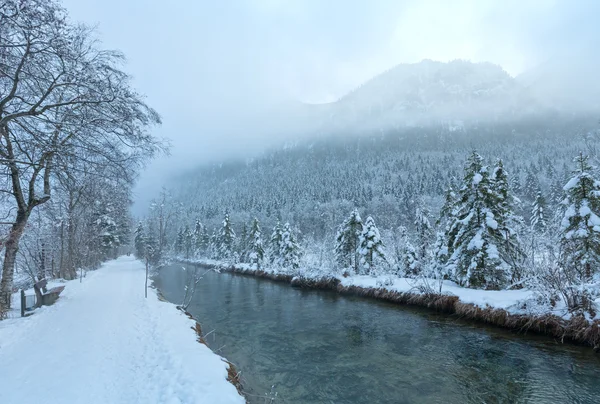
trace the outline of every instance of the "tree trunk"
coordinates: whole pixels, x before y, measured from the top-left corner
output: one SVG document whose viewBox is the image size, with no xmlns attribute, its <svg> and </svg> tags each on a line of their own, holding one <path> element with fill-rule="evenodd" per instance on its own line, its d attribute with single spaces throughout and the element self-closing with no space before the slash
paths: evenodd
<svg viewBox="0 0 600 404">
<path fill-rule="evenodd" d="M 0 306 L 4 307 L 4 309 L 9 309 L 11 306 L 11 296 L 12 292 L 15 266 L 17 254 L 19 246 L 19 241 L 22 236 L 29 217 L 29 213 L 21 211 L 17 213 L 16 220 L 12 226 L 5 244 L 5 255 L 2 270 L 2 277 L 0 283 Z"/>
</svg>

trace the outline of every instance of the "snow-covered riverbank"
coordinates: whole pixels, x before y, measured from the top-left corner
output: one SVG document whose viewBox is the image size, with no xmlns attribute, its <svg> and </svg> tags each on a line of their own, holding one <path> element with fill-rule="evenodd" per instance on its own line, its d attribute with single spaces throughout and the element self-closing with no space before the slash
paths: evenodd
<svg viewBox="0 0 600 404">
<path fill-rule="evenodd" d="M 179 261 L 211 267 L 226 271 L 256 276 L 286 282 L 294 286 L 333 290 L 341 293 L 358 295 L 397 303 L 426 307 L 456 315 L 462 318 L 515 330 L 519 332 L 533 332 L 553 337 L 560 341 L 571 341 L 590 346 L 600 352 L 600 318 L 593 319 L 570 315 L 564 305 L 558 304 L 553 308 L 539 305 L 533 292 L 526 289 L 516 290 L 480 290 L 461 287 L 450 281 L 442 281 L 441 294 L 436 280 L 403 278 L 387 275 L 380 276 L 360 275 L 345 276 L 332 274 L 315 269 L 311 270 L 292 271 L 275 268 L 262 268 L 258 271 L 251 264 L 232 264 L 209 259 L 197 259 L 189 260 L 178 258 Z"/>
<path fill-rule="evenodd" d="M 89 273 L 82 283 L 76 281 L 68 282 L 56 305 L 39 309 L 31 317 L 10 319 L 0 322 L 0 403 L 46 402 L 50 403 L 244 403 L 244 399 L 227 380 L 228 364 L 207 347 L 197 342 L 197 335 L 192 329 L 196 323 L 170 304 L 159 300 L 155 290 L 148 289 L 148 299 L 144 298 L 144 265 L 132 257 L 123 257 L 105 264 L 97 271 Z"/>
</svg>

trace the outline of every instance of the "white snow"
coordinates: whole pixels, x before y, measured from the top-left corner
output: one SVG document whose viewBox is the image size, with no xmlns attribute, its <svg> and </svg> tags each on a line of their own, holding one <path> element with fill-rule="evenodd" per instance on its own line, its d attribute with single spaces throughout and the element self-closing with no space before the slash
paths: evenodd
<svg viewBox="0 0 600 404">
<path fill-rule="evenodd" d="M 483 308 L 488 306 L 500 309 L 504 309 L 510 312 L 520 312 L 520 303 L 528 300 L 533 297 L 533 293 L 527 289 L 494 291 L 471 289 L 462 287 L 450 281 L 443 281 L 442 294 L 457 295 L 462 303 L 471 303 Z M 378 283 L 391 277 L 374 277 L 366 275 L 340 278 L 342 286 L 357 286 L 365 288 L 379 288 Z M 385 287 L 387 290 L 400 292 L 411 292 L 418 293 L 417 288 L 419 284 L 420 280 L 407 278 L 393 278 L 393 283 Z M 436 280 L 431 279 L 427 281 L 432 285 L 436 284 Z"/>
<path fill-rule="evenodd" d="M 563 188 L 564 191 L 567 192 L 576 186 L 580 181 L 582 176 L 578 175 L 569 180 L 568 182 Z"/>
<path fill-rule="evenodd" d="M 153 289 L 148 289 L 148 299 L 144 298 L 144 286 L 145 272 L 142 263 L 131 257 L 123 257 L 105 264 L 97 271 L 91 272 L 82 282 L 71 280 L 55 305 L 36 310 L 33 316 L 0 321 L 0 403 L 84 403 L 88 404 L 123 403 L 245 403 L 243 399 L 226 379 L 228 365 L 207 347 L 197 342 L 195 332 L 189 328 L 195 324 L 171 304 L 160 301 Z"/>
</svg>

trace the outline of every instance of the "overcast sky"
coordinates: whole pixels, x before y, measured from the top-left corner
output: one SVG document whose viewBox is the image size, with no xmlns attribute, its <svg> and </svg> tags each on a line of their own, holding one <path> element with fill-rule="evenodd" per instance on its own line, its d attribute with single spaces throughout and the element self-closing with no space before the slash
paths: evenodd
<svg viewBox="0 0 600 404">
<path fill-rule="evenodd" d="M 258 122 L 271 105 L 294 100 L 313 103 L 333 101 L 369 78 L 399 63 L 417 62 L 425 58 L 446 61 L 458 58 L 498 63 L 513 77 L 553 57 L 563 57 L 579 47 L 588 47 L 599 38 L 600 1 L 592 0 L 489 0 L 195 0 L 164 1 L 144 0 L 65 0 L 64 3 L 74 20 L 96 25 L 104 47 L 122 50 L 129 60 L 125 70 L 133 75 L 136 88 L 148 96 L 148 102 L 162 115 L 164 124 L 156 130 L 157 135 L 170 138 L 173 145 L 171 158 L 155 161 L 142 176 L 136 191 L 139 201 L 145 201 L 175 169 L 187 169 L 202 163 L 259 151 L 266 140 Z"/>
</svg>

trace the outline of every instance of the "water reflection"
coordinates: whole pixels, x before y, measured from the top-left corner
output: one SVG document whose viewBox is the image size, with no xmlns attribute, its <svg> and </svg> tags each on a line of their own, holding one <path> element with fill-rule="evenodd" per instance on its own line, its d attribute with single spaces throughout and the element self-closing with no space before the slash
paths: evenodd
<svg viewBox="0 0 600 404">
<path fill-rule="evenodd" d="M 497 329 L 480 327 L 428 312 L 359 298 L 340 296 L 334 293 L 294 289 L 286 285 L 239 275 L 210 273 L 201 281 L 189 311 L 201 320 L 204 332 L 215 331 L 208 336 L 209 345 L 236 364 L 241 371 L 250 403 L 265 403 L 264 397 L 274 384 L 279 403 L 598 403 L 600 395 L 600 356 L 585 348 L 556 344 L 545 338 L 522 338 Z M 185 278 L 180 264 L 162 269 L 155 282 L 168 300 L 181 303 Z"/>
</svg>

